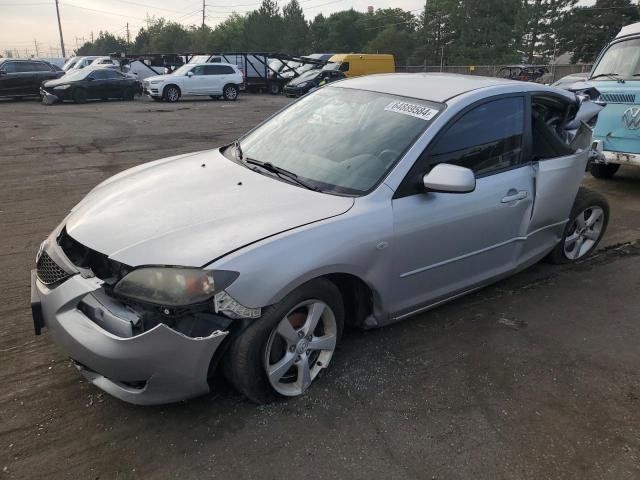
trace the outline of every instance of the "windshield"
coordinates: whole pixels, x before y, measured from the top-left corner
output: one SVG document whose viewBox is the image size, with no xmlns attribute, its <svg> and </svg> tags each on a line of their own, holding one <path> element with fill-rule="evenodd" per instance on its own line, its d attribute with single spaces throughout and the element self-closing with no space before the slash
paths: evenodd
<svg viewBox="0 0 640 480">
<path fill-rule="evenodd" d="M 60 78 L 65 80 L 72 81 L 81 80 L 88 76 L 94 69 L 73 69 Z"/>
<path fill-rule="evenodd" d="M 179 76 L 183 76 L 195 66 L 192 64 L 185 64 L 177 69 L 171 74 L 174 75 Z"/>
<path fill-rule="evenodd" d="M 78 60 L 78 58 L 77 57 L 73 57 L 65 63 L 62 68 L 65 71 L 71 68 L 75 65 Z"/>
<path fill-rule="evenodd" d="M 320 73 L 320 70 L 315 69 L 317 70 L 313 70 L 307 71 L 301 74 L 301 75 L 295 80 L 299 82 L 306 81 L 316 78 Z"/>
<path fill-rule="evenodd" d="M 591 79 L 597 75 L 612 74 L 618 74 L 618 78 L 627 79 L 633 79 L 635 74 L 640 74 L 640 38 L 635 38 L 612 44 L 606 51 L 592 72 Z M 608 80 L 615 81 L 615 78 L 600 77 L 599 80 Z"/>
<path fill-rule="evenodd" d="M 261 125 L 241 139 L 243 158 L 266 162 L 294 173 L 300 179 L 326 192 L 353 195 L 365 194 L 377 185 L 405 151 L 426 128 L 443 106 L 432 102 L 367 91 L 343 88 L 327 87 L 303 98 Z M 235 152 L 233 148 L 228 148 L 225 153 L 232 159 Z"/>
<path fill-rule="evenodd" d="M 190 64 L 207 63 L 210 57 L 209 55 L 195 55 L 187 62 Z"/>
</svg>

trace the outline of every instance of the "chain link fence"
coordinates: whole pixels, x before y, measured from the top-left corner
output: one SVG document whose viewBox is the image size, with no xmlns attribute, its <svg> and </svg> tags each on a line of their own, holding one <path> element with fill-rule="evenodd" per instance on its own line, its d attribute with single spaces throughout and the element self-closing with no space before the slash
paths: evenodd
<svg viewBox="0 0 640 480">
<path fill-rule="evenodd" d="M 507 65 L 505 65 L 447 66 L 433 66 L 420 65 L 416 66 L 396 66 L 396 72 L 412 73 L 421 72 L 441 72 L 463 74 L 494 77 L 498 75 L 499 70 Z M 550 84 L 565 76 L 576 73 L 581 73 L 590 72 L 592 64 L 557 64 L 555 65 L 536 65 L 536 67 L 543 67 L 549 70 L 549 75 L 545 77 L 545 83 L 549 77 Z"/>
</svg>

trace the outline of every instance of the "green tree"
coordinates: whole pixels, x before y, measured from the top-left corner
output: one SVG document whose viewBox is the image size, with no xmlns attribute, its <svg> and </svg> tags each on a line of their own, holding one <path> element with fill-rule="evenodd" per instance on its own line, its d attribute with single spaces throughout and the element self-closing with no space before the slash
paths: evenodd
<svg viewBox="0 0 640 480">
<path fill-rule="evenodd" d="M 212 34 L 212 51 L 221 51 L 234 52 L 248 50 L 245 32 L 246 32 L 246 17 L 242 16 L 237 13 L 232 13 L 227 19 L 216 27 Z"/>
<path fill-rule="evenodd" d="M 523 0 L 516 29 L 521 30 L 520 51 L 529 63 L 536 63 L 536 57 L 544 61 L 552 56 L 556 46 L 556 31 L 559 27 L 559 23 L 564 14 L 575 6 L 578 0 Z"/>
<path fill-rule="evenodd" d="M 320 53 L 323 52 L 332 52 L 328 45 L 328 38 L 329 26 L 326 18 L 320 13 L 314 19 L 310 24 L 309 29 L 309 45 L 311 51 Z"/>
<path fill-rule="evenodd" d="M 419 16 L 417 22 L 418 25 L 416 37 L 416 43 L 412 57 L 412 63 L 430 65 L 436 65 L 440 63 L 441 57 L 449 44 L 453 42 L 454 36 L 452 17 L 456 10 L 457 4 L 456 0 L 427 0 L 423 11 Z"/>
<path fill-rule="evenodd" d="M 405 30 L 400 30 L 391 24 L 379 32 L 377 36 L 366 44 L 364 51 L 368 53 L 393 54 L 394 56 L 396 65 L 402 65 L 406 64 L 415 44 L 413 33 Z"/>
<path fill-rule="evenodd" d="M 114 36 L 114 35 L 108 32 L 100 32 L 97 38 L 92 42 L 87 42 L 75 51 L 76 56 L 95 55 L 107 55 L 113 53 L 127 52 L 129 46 L 124 38 Z"/>
<path fill-rule="evenodd" d="M 580 61 L 590 63 L 594 61 L 600 50 L 612 40 L 622 27 L 640 20 L 640 14 L 637 5 L 632 4 L 630 0 L 597 0 L 593 7 L 577 7 L 563 16 L 558 27 L 558 45 L 559 51 L 567 51 L 573 54 L 571 59 L 573 63 Z"/>
<path fill-rule="evenodd" d="M 276 1 L 272 0 L 263 0 L 260 8 L 249 13 L 246 18 L 245 29 L 245 35 L 247 48 L 252 51 L 264 51 L 271 52 L 280 50 L 282 46 L 282 18 Z"/>
<path fill-rule="evenodd" d="M 303 11 L 297 0 L 291 0 L 288 4 L 284 6 L 282 10 L 283 24 L 283 37 L 282 48 L 285 53 L 300 55 L 307 53 L 309 31 L 309 27 L 305 19 Z"/>
<path fill-rule="evenodd" d="M 332 13 L 327 20 L 328 33 L 327 44 L 327 49 L 334 52 L 345 53 L 358 52 L 362 50 L 367 40 L 367 36 L 372 34 L 366 31 L 366 14 L 350 9 L 348 10 Z"/>
</svg>

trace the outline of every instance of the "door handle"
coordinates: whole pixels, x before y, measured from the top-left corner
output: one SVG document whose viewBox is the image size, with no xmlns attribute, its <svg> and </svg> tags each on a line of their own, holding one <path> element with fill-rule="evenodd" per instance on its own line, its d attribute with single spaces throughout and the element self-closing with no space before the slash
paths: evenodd
<svg viewBox="0 0 640 480">
<path fill-rule="evenodd" d="M 507 196 L 506 196 L 501 199 L 501 203 L 508 203 L 525 199 L 528 195 L 528 191 L 517 191 L 514 193 L 510 193 L 514 191 L 515 190 L 510 190 L 512 191 L 509 191 Z"/>
</svg>

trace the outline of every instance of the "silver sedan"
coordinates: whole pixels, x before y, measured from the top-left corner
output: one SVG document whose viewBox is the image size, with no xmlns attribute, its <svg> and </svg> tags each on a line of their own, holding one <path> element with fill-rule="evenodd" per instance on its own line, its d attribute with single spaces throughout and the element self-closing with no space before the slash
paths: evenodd
<svg viewBox="0 0 640 480">
<path fill-rule="evenodd" d="M 45 327 L 91 383 L 123 400 L 141 405 L 171 402 L 207 393 L 212 372 L 221 367 L 232 385 L 256 403 L 303 394 L 330 364 L 345 326 L 374 328 L 407 318 L 517 272 L 546 257 L 557 263 L 575 262 L 594 251 L 606 229 L 609 210 L 604 198 L 579 186 L 588 161 L 592 133 L 588 126 L 599 108 L 586 97 L 536 84 L 478 77 L 432 74 L 395 74 L 363 77 L 337 82 L 302 98 L 227 146 L 143 164 L 114 176 L 94 188 L 69 214 L 42 244 L 32 276 L 32 307 L 36 334 Z"/>
</svg>

